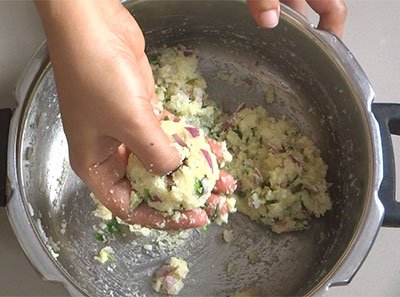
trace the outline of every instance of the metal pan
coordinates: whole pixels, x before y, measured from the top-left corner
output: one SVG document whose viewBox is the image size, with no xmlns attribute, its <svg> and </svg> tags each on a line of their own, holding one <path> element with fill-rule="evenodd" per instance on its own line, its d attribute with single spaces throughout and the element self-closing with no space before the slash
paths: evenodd
<svg viewBox="0 0 400 297">
<path fill-rule="evenodd" d="M 197 50 L 200 61 L 199 65 L 208 85 L 208 93 L 225 111 L 230 112 L 243 100 L 250 106 L 263 105 L 266 86 L 275 86 L 277 100 L 266 108 L 271 115 L 285 115 L 294 121 L 306 135 L 313 139 L 329 166 L 327 179 L 334 184 L 330 189 L 334 207 L 322 218 L 313 220 L 311 230 L 278 235 L 240 214 L 232 215 L 228 227 L 233 229 L 236 237 L 234 244 L 225 244 L 220 237 L 226 226 L 212 226 L 208 232 L 193 230 L 187 233 L 188 238 L 180 241 L 178 234 L 154 234 L 148 237 L 137 236 L 128 232 L 125 238 L 118 237 L 110 243 L 116 252 L 114 264 L 100 265 L 92 258 L 104 245 L 95 239 L 93 228 L 99 221 L 91 215 L 93 208 L 88 189 L 70 169 L 67 145 L 60 118 L 55 83 L 45 44 L 40 47 L 25 70 L 15 90 L 18 106 L 14 113 L 8 130 L 7 112 L 0 139 L 6 139 L 9 130 L 8 153 L 8 214 L 16 235 L 30 260 L 45 279 L 62 282 L 72 295 L 105 296 L 131 296 L 156 295 L 150 286 L 151 275 L 169 256 L 177 256 L 188 260 L 190 272 L 181 296 L 228 296 L 239 290 L 255 288 L 258 295 L 269 296 L 322 294 L 332 286 L 348 283 L 366 256 L 382 223 L 384 212 L 380 197 L 390 211 L 385 218 L 387 225 L 396 226 L 400 223 L 399 207 L 394 198 L 394 172 L 390 133 L 400 133 L 400 105 L 373 105 L 373 111 L 379 120 L 380 128 L 371 110 L 374 92 L 366 76 L 348 49 L 332 34 L 314 29 L 302 16 L 283 6 L 280 26 L 268 32 L 256 26 L 243 1 L 194 1 L 172 0 L 168 1 L 134 1 L 125 3 L 143 29 L 149 49 L 180 43 Z M 218 78 L 218 72 L 230 72 L 244 79 L 250 78 L 254 84 L 251 90 L 230 84 Z M 63 247 L 56 259 L 51 255 L 49 237 Z M 255 249 L 261 261 L 250 263 L 248 257 Z M 235 273 L 226 273 L 227 263 L 235 263 Z M 155 248 L 150 252 L 143 250 L 143 244 L 152 244 Z M 160 248 L 156 240 L 173 243 Z M 61 225 L 65 222 L 65 234 Z M 385 171 L 384 183 L 380 185 Z"/>
</svg>

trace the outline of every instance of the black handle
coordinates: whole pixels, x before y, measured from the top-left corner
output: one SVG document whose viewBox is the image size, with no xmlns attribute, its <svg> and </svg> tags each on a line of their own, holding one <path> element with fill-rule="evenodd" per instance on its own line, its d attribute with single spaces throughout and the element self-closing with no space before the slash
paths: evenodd
<svg viewBox="0 0 400 297">
<path fill-rule="evenodd" d="M 0 109 L 0 207 L 6 206 L 6 190 L 7 168 L 7 157 L 8 137 L 10 121 L 12 114 L 11 109 Z"/>
<path fill-rule="evenodd" d="M 382 183 L 379 190 L 379 197 L 385 208 L 385 214 L 383 222 L 383 226 L 388 227 L 400 227 L 400 203 L 395 200 L 396 195 L 395 191 L 396 187 L 395 170 L 395 161 L 393 147 L 391 138 L 391 134 L 400 135 L 400 104 L 386 103 L 374 103 L 372 106 L 372 110 L 379 124 L 382 141 L 383 159 L 384 175 Z"/>
</svg>

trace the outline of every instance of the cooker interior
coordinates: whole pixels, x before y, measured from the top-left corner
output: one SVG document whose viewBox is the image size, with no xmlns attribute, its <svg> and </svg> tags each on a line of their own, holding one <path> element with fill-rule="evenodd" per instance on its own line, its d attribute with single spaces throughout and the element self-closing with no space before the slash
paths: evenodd
<svg viewBox="0 0 400 297">
<path fill-rule="evenodd" d="M 90 215 L 94 208 L 87 189 L 69 168 L 67 143 L 62 128 L 57 101 L 57 95 L 51 65 L 44 70 L 25 105 L 20 127 L 18 161 L 19 181 L 26 207 L 43 245 L 49 247 L 49 236 L 61 249 L 55 262 L 68 279 L 89 296 L 99 296 L 113 292 L 114 296 L 155 295 L 150 286 L 151 275 L 158 266 L 171 256 L 180 256 L 187 260 L 191 271 L 181 296 L 230 296 L 237 290 L 256 288 L 261 295 L 302 295 L 312 291 L 331 271 L 349 246 L 369 199 L 372 167 L 372 151 L 367 121 L 363 108 L 348 79 L 329 54 L 301 23 L 293 18 L 284 10 L 280 25 L 276 29 L 269 31 L 258 28 L 243 1 L 136 1 L 126 4 L 144 31 L 148 49 L 181 44 L 195 49 L 200 61 L 199 66 L 207 82 L 209 96 L 220 104 L 226 112 L 231 112 L 244 100 L 249 106 L 264 105 L 271 115 L 284 115 L 293 120 L 307 136 L 311 137 L 322 152 L 323 158 L 329 166 L 327 180 L 332 183 L 330 190 L 334 208 L 322 218 L 312 220 L 312 230 L 277 235 L 240 214 L 233 215 L 229 225 L 238 236 L 239 245 L 223 244 L 221 234 L 226 227 L 212 226 L 208 232 L 189 231 L 190 240 L 148 253 L 144 251 L 143 244 L 149 243 L 157 246 L 155 237 L 142 237 L 131 234 L 110 243 L 116 252 L 116 263 L 101 265 L 92 258 L 105 245 L 95 240 L 93 227 L 100 221 Z M 251 88 L 242 85 L 233 85 L 219 78 L 218 73 L 232 73 L 239 81 L 252 80 Z M 277 98 L 273 104 L 265 105 L 265 92 L 269 85 L 274 85 Z M 257 250 L 261 259 L 259 263 L 249 264 L 247 257 L 253 250 Z M 234 260 L 238 271 L 227 275 L 226 264 Z M 67 223 L 64 234 L 60 226 Z M 170 239 L 177 235 L 165 235 Z"/>
</svg>

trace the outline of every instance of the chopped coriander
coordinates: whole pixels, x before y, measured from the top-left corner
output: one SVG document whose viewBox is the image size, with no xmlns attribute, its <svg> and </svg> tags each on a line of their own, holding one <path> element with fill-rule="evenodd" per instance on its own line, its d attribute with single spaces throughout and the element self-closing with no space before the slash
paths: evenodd
<svg viewBox="0 0 400 297">
<path fill-rule="evenodd" d="M 270 187 L 271 186 L 269 181 L 263 181 L 260 186 L 263 188 L 264 187 Z"/>
<path fill-rule="evenodd" d="M 95 233 L 95 238 L 98 240 L 103 242 L 104 241 L 104 237 L 103 234 L 102 234 L 97 231 Z"/>
<path fill-rule="evenodd" d="M 278 200 L 274 199 L 272 200 L 266 200 L 266 204 L 273 204 L 278 202 Z"/>
<path fill-rule="evenodd" d="M 163 120 L 165 121 L 169 121 L 169 117 L 167 116 L 165 116 Z"/>
<path fill-rule="evenodd" d="M 242 140 L 243 136 L 242 132 L 238 129 L 233 129 L 235 130 L 231 130 L 236 133 L 241 140 Z"/>
<path fill-rule="evenodd" d="M 201 182 L 197 177 L 195 180 L 194 187 L 197 194 L 201 195 L 203 194 L 204 190 L 203 186 Z"/>
<path fill-rule="evenodd" d="M 291 146 L 290 144 L 287 148 L 288 150 L 292 150 L 293 152 L 294 148 L 292 145 Z"/>
<path fill-rule="evenodd" d="M 144 195 L 143 199 L 147 202 L 151 197 L 149 189 L 145 188 L 144 191 Z"/>
<path fill-rule="evenodd" d="M 202 229 L 205 231 L 203 232 L 207 232 L 210 225 L 211 224 L 207 224 L 202 227 Z"/>
<path fill-rule="evenodd" d="M 304 225 L 309 225 L 309 220 L 306 218 L 294 218 L 294 222 L 295 221 Z"/>
<path fill-rule="evenodd" d="M 215 221 L 220 215 L 220 208 L 219 204 L 217 204 L 214 214 L 211 219 L 211 221 Z"/>
<path fill-rule="evenodd" d="M 137 200 L 133 202 L 132 201 L 131 208 L 134 209 L 140 205 L 141 201 L 139 200 Z"/>
<path fill-rule="evenodd" d="M 160 53 L 151 53 L 147 55 L 150 63 L 153 64 L 157 62 L 158 62 L 158 60 L 161 55 Z"/>
<path fill-rule="evenodd" d="M 107 224 L 107 228 L 108 232 L 110 232 L 112 234 L 121 234 L 121 231 L 118 223 L 115 217 L 113 217 L 113 219 Z"/>
<path fill-rule="evenodd" d="M 218 136 L 218 132 L 213 130 L 212 130 L 209 132 L 209 136 L 215 140 L 217 140 Z"/>
<path fill-rule="evenodd" d="M 265 215 L 261 214 L 260 213 L 260 218 L 263 219 L 267 218 L 266 217 Z"/>
<path fill-rule="evenodd" d="M 115 262 L 115 258 L 111 253 L 107 252 L 106 251 L 106 255 L 109 260 Z"/>
<path fill-rule="evenodd" d="M 292 188 L 292 193 L 294 194 L 300 192 L 303 188 L 303 184 L 301 183 L 299 183 L 293 187 Z"/>
<path fill-rule="evenodd" d="M 273 220 L 276 224 L 279 220 L 279 217 L 273 217 Z"/>
<path fill-rule="evenodd" d="M 296 175 L 290 182 L 292 185 L 299 177 L 299 176 L 297 173 Z"/>
</svg>

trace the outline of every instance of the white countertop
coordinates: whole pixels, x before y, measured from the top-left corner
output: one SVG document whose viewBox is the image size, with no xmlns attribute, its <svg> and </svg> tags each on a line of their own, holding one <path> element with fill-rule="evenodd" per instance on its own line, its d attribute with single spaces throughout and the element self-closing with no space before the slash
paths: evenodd
<svg viewBox="0 0 400 297">
<path fill-rule="evenodd" d="M 400 102 L 400 0 L 347 0 L 349 11 L 343 40 L 352 52 L 370 79 L 375 90 L 378 101 L 387 102 Z M 39 18 L 31 1 L 14 1 L 0 0 L 0 108 L 8 107 L 13 105 L 12 88 L 23 68 L 44 37 Z M 400 229 L 382 228 L 369 255 L 349 286 L 335 287 L 329 291 L 328 296 L 400 296 Z M 4 210 L 0 208 L 0 296 L 66 296 L 67 292 L 61 285 L 42 281 L 31 266 L 25 256 L 16 239 Z M 394 141 L 396 152 L 400 157 L 400 137 L 395 137 Z M 397 158 L 397 184 L 400 185 L 400 158 Z M 400 187 L 397 185 L 398 193 L 400 193 Z"/>
</svg>

